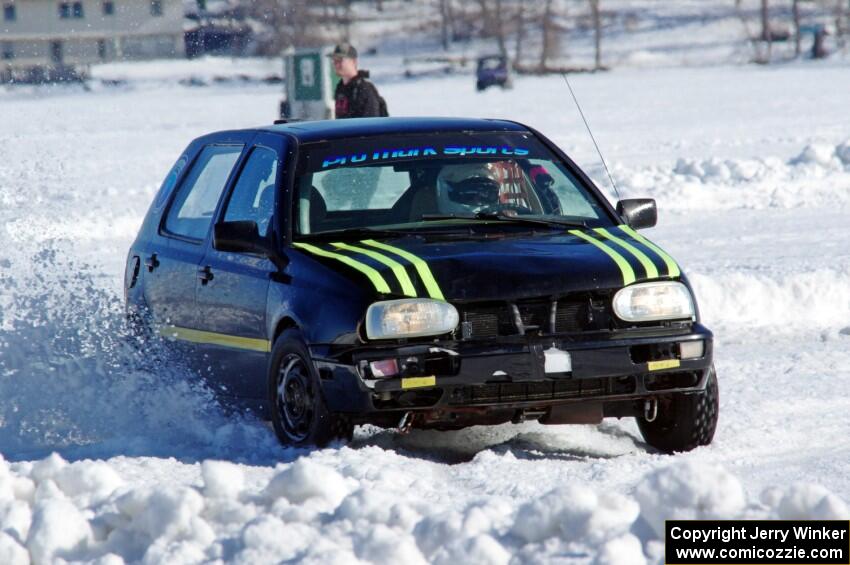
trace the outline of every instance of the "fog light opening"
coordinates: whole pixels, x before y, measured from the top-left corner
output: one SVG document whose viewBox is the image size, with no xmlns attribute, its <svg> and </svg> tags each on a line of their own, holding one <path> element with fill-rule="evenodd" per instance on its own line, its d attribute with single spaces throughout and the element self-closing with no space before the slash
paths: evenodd
<svg viewBox="0 0 850 565">
<path fill-rule="evenodd" d="M 704 341 L 702 340 L 695 340 L 697 341 L 680 342 L 679 345 L 681 359 L 695 359 L 703 357 L 705 348 Z"/>
<path fill-rule="evenodd" d="M 399 372 L 397 360 L 393 358 L 394 359 L 388 359 L 370 362 L 369 365 L 371 373 L 374 378 L 387 378 L 397 376 Z"/>
</svg>

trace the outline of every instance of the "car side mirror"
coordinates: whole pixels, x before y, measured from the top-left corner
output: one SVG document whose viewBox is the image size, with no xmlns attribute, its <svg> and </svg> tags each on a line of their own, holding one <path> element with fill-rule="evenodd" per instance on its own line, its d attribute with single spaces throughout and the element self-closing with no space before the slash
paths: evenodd
<svg viewBox="0 0 850 565">
<path fill-rule="evenodd" d="M 259 235 L 259 231 L 256 221 L 230 221 L 214 224 L 213 247 L 218 250 L 223 251 L 253 253 L 268 256 L 270 251 L 267 240 Z"/>
<path fill-rule="evenodd" d="M 618 201 L 616 208 L 617 213 L 624 219 L 629 226 L 635 229 L 651 228 L 657 224 L 657 207 L 654 199 L 644 198 L 646 199 L 626 199 Z"/>
</svg>

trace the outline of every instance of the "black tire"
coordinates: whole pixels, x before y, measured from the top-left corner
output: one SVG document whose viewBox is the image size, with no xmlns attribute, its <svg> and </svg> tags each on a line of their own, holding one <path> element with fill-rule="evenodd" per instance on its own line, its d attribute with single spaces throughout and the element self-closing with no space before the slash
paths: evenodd
<svg viewBox="0 0 850 565">
<path fill-rule="evenodd" d="M 712 365 L 705 390 L 695 394 L 672 394 L 659 397 L 657 417 L 651 422 L 647 421 L 644 416 L 637 416 L 638 426 L 646 442 L 651 446 L 665 453 L 683 452 L 692 450 L 697 447 L 710 444 L 713 439 L 719 415 L 719 389 L 715 370 Z"/>
<path fill-rule="evenodd" d="M 301 447 L 315 446 L 322 447 L 335 440 L 351 440 L 353 427 L 346 418 L 329 412 L 323 397 L 318 373 L 312 361 L 305 342 L 297 330 L 286 330 L 277 338 L 272 349 L 268 379 L 268 391 L 271 420 L 278 439 L 283 445 Z"/>
</svg>

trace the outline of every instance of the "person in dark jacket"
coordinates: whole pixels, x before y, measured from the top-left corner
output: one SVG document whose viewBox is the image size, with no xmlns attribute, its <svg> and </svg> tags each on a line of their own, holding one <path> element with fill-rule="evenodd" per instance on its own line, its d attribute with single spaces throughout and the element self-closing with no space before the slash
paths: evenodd
<svg viewBox="0 0 850 565">
<path fill-rule="evenodd" d="M 368 80 L 369 71 L 358 69 L 357 52 L 353 46 L 347 43 L 337 44 L 331 55 L 335 71 L 341 80 L 337 84 L 335 91 L 335 118 L 377 117 L 387 115 L 386 106 L 379 94 L 375 85 Z"/>
</svg>

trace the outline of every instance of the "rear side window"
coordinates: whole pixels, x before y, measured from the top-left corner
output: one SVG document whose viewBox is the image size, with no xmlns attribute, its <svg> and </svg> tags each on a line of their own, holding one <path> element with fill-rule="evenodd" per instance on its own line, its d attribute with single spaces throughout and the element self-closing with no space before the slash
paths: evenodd
<svg viewBox="0 0 850 565">
<path fill-rule="evenodd" d="M 178 191 L 166 217 L 165 230 L 172 234 L 200 240 L 205 238 L 219 199 L 229 176 L 242 151 L 242 146 L 208 146 L 204 148 Z"/>
<path fill-rule="evenodd" d="M 260 235 L 265 236 L 272 218 L 274 209 L 274 193 L 278 164 L 277 153 L 273 150 L 262 147 L 256 147 L 250 155 L 241 173 L 228 203 L 224 217 L 224 221 L 253 221 L 257 223 Z"/>
<path fill-rule="evenodd" d="M 162 207 L 176 184 L 183 170 L 188 162 L 188 158 L 186 154 L 183 154 L 173 166 L 166 177 L 161 186 L 155 201 L 155 207 L 160 208 Z"/>
</svg>

